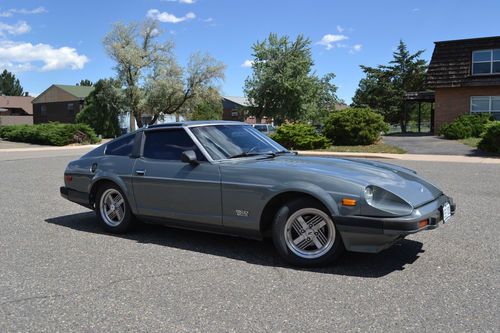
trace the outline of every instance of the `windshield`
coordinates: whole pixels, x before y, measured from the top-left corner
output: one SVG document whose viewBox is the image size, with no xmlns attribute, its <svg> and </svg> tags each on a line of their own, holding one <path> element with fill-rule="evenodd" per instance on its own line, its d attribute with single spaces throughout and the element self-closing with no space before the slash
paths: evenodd
<svg viewBox="0 0 500 333">
<path fill-rule="evenodd" d="M 258 131 L 251 126 L 247 125 L 208 125 L 204 126 L 191 127 L 190 130 L 196 137 L 214 160 L 217 160 L 263 154 L 271 154 L 281 152 L 287 152 L 287 150 L 283 147 Z"/>
</svg>

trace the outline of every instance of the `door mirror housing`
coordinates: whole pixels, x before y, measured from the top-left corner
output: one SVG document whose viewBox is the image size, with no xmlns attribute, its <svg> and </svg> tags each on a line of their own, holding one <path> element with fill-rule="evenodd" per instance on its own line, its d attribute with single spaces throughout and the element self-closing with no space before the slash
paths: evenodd
<svg viewBox="0 0 500 333">
<path fill-rule="evenodd" d="M 197 160 L 196 153 L 192 150 L 186 150 L 188 151 L 183 151 L 181 155 L 181 161 L 185 163 L 188 163 L 192 165 L 198 165 L 199 163 Z"/>
</svg>

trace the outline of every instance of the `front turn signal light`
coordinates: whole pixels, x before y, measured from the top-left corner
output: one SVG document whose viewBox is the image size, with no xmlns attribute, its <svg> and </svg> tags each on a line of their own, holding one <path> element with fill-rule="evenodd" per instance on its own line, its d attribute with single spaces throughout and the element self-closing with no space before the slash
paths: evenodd
<svg viewBox="0 0 500 333">
<path fill-rule="evenodd" d="M 355 206 L 357 202 L 355 199 L 343 198 L 342 201 L 342 205 L 345 206 Z"/>
<path fill-rule="evenodd" d="M 419 229 L 426 227 L 429 223 L 429 221 L 430 220 L 427 219 L 419 221 Z"/>
</svg>

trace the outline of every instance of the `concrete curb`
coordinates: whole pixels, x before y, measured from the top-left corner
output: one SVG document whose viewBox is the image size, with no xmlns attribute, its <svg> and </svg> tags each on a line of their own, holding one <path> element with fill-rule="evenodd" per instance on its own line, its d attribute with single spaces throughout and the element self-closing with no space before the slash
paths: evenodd
<svg viewBox="0 0 500 333">
<path fill-rule="evenodd" d="M 500 164 L 500 158 L 496 157 L 482 157 L 472 156 L 450 155 L 433 155 L 411 154 L 400 154 L 378 153 L 357 153 L 339 152 L 317 151 L 297 151 L 298 155 L 309 156 L 313 156 L 359 158 L 386 159 L 409 161 L 451 162 L 462 163 Z M 0 153 L 23 152 L 54 151 L 81 150 L 91 150 L 101 145 L 80 145 L 56 147 L 38 147 L 12 148 L 0 149 Z"/>
<path fill-rule="evenodd" d="M 48 151 L 56 151 L 67 150 L 88 149 L 93 149 L 101 145 L 99 144 L 97 145 L 85 145 L 63 146 L 59 146 L 37 147 L 15 148 L 10 148 L 0 149 L 0 154 L 2 153 L 15 152 L 27 152 Z"/>
<path fill-rule="evenodd" d="M 500 164 L 500 158 L 496 157 L 482 157 L 472 156 L 450 155 L 433 155 L 411 154 L 400 154 L 378 153 L 352 153 L 338 152 L 316 151 L 297 151 L 299 155 L 310 156 L 322 156 L 343 157 L 366 158 L 391 159 L 397 160 L 416 161 L 446 162 L 463 163 L 471 163 L 494 164 Z"/>
</svg>

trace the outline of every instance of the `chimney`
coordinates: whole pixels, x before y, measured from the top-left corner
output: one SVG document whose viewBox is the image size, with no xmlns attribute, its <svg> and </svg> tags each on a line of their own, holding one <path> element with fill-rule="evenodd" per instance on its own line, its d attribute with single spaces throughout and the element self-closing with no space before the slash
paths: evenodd
<svg viewBox="0 0 500 333">
<path fill-rule="evenodd" d="M 24 92 L 24 96 L 27 97 L 29 96 L 29 92 Z"/>
</svg>

